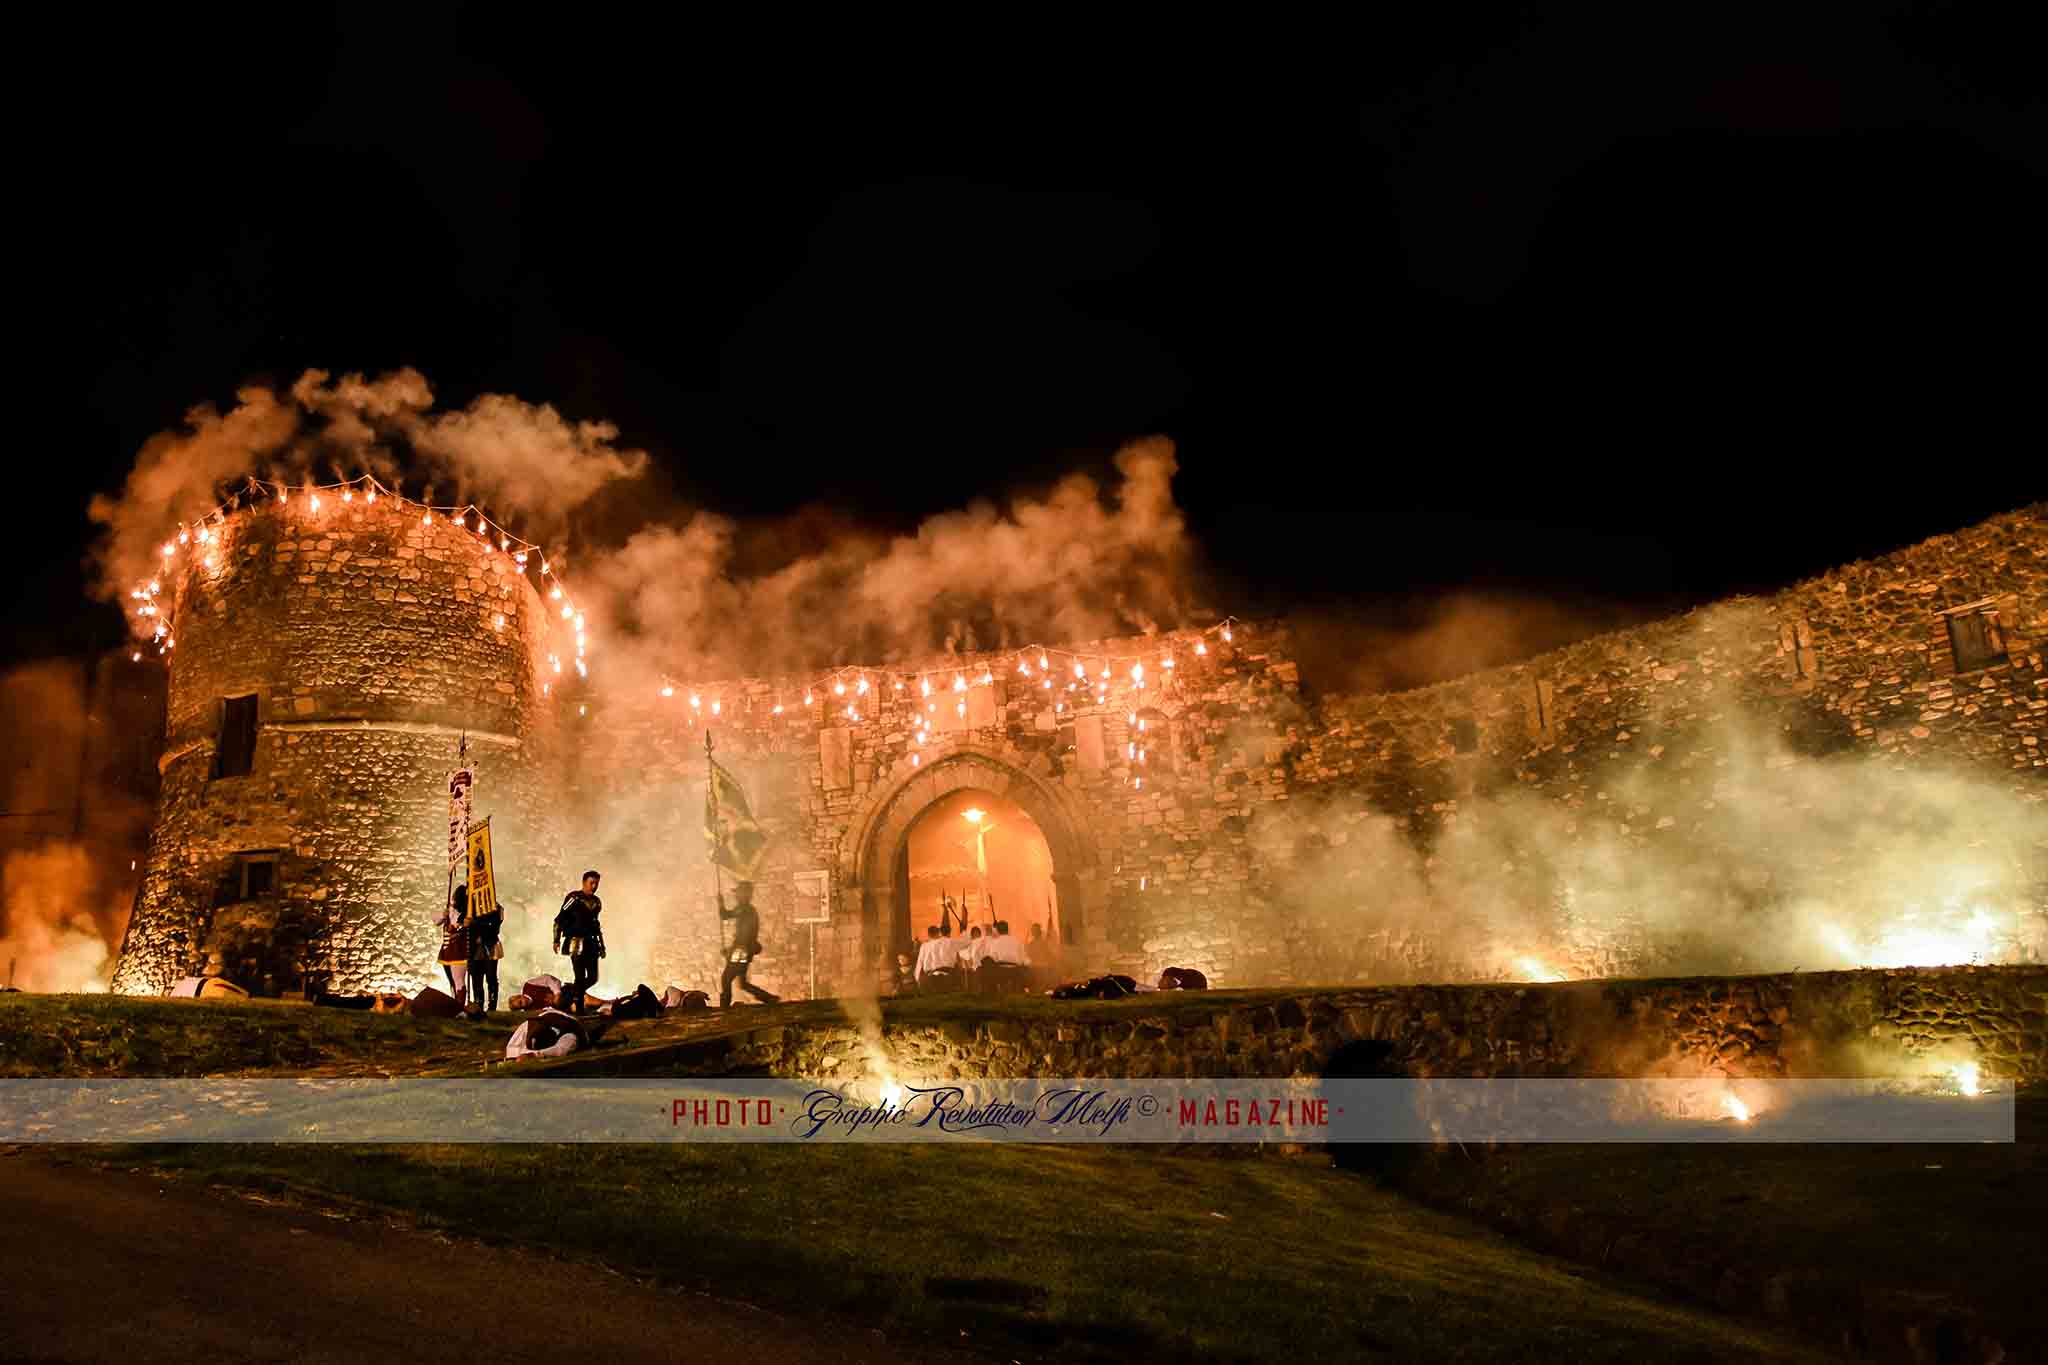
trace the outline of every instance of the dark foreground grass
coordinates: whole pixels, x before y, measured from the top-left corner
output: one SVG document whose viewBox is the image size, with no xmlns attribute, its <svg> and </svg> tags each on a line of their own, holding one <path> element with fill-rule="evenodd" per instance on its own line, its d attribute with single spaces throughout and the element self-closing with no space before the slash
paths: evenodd
<svg viewBox="0 0 2048 1365">
<path fill-rule="evenodd" d="M 147 1148 L 148 1161 L 228 1183 L 362 1201 L 488 1239 L 542 1240 L 566 1255 L 596 1257 L 622 1270 L 786 1310 L 833 1314 L 936 1336 L 1009 1357 L 1299 1361 L 1304 1358 L 1477 1361 L 1815 1359 L 1805 1348 L 1708 1312 L 1670 1305 L 1573 1269 L 1353 1177 L 1304 1160 L 1166 1154 L 1156 1149 L 1052 1147 L 482 1146 Z M 132 1162 L 136 1148 L 102 1155 Z"/>
<path fill-rule="evenodd" d="M 224 1075 L 413 1075 L 444 1069 L 475 1070 L 495 1039 L 498 1055 L 515 1022 L 509 1014 L 493 1022 L 415 1019 L 407 1015 L 316 1009 L 302 1002 L 268 1001 L 179 1000 L 86 994 L 52 995 L 0 992 L 0 1077 L 178 1077 Z"/>
<path fill-rule="evenodd" d="M 524 1016 L 503 1009 L 480 1021 L 419 1019 L 404 1013 L 383 1014 L 313 1007 L 299 1000 L 195 1000 L 89 994 L 57 995 L 0 992 L 0 1077 L 188 1077 L 228 1075 L 345 1077 L 475 1075 L 503 1057 L 505 1042 Z M 623 1057 L 640 1044 L 678 1042 L 760 1027 L 767 1022 L 844 1022 L 844 1012 L 828 1002 L 774 1008 L 702 1012 L 620 1024 L 613 1029 L 605 1047 Z"/>
<path fill-rule="evenodd" d="M 0 993 L 0 1077 L 389 1076 L 476 1074 L 503 1056 L 504 1044 L 523 1016 L 502 1010 L 483 1021 L 415 1019 L 409 1015 L 334 1010 L 281 1000 L 192 1000 L 89 994 Z M 1039 996 L 981 997 L 965 995 L 884 1001 L 890 1023 L 916 1024 L 989 1019 L 1087 1019 L 1105 1015 L 1186 1011 L 1204 1015 L 1246 1000 L 1281 998 L 1283 991 L 1159 994 L 1116 1002 L 1059 1002 Z M 848 1024 L 848 1013 L 830 1000 L 765 1007 L 742 1005 L 725 1011 L 681 1012 L 616 1025 L 601 1050 L 625 1074 L 633 1074 L 636 1055 L 768 1026 Z"/>
<path fill-rule="evenodd" d="M 2048 1267 L 2048 1146 L 2041 1141 L 2048 1094 L 2022 1098 L 2018 1144 L 1898 1145 L 1528 1146 L 1473 1159 L 1453 1151 L 1418 1159 L 1400 1176 L 1399 1187 L 1428 1203 L 1513 1233 L 1519 1241 L 1735 1312 L 1779 1322 L 1822 1340 L 1885 1357 L 1936 1359 L 1951 1342 L 1960 1359 L 2048 1359 L 2048 1334 L 2037 1298 Z"/>
</svg>

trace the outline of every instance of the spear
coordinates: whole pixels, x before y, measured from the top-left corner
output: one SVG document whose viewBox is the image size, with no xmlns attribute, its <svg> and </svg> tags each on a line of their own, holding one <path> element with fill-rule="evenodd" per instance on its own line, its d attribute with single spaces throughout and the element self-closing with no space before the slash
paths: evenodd
<svg viewBox="0 0 2048 1365">
<path fill-rule="evenodd" d="M 708 726 L 704 738 L 707 763 L 707 783 L 712 813 L 711 831 L 714 837 L 711 842 L 710 857 L 713 864 L 715 897 L 714 915 L 718 916 L 723 909 L 722 874 L 717 858 L 716 835 L 719 827 L 718 820 L 717 782 L 712 767 L 713 740 Z M 720 945 L 720 959 L 724 959 L 726 952 L 722 918 L 715 918 L 715 936 Z"/>
<path fill-rule="evenodd" d="M 446 891 L 444 897 L 444 914 L 452 905 L 452 895 L 454 887 L 455 859 L 451 857 L 448 869 Z M 458 752 L 458 771 L 462 768 L 466 755 L 466 727 L 461 734 Z M 465 847 L 463 858 L 466 867 L 467 852 Z M 465 839 L 467 833 L 465 828 Z"/>
</svg>

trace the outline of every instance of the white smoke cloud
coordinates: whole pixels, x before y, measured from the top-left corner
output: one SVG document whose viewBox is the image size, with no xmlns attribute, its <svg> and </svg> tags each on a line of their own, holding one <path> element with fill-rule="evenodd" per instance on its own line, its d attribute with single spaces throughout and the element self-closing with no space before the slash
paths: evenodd
<svg viewBox="0 0 2048 1365">
<path fill-rule="evenodd" d="M 878 666 L 947 653 L 1137 634 L 1181 624 L 1196 556 L 1170 488 L 1177 461 L 1170 441 L 1152 439 L 1127 446 L 1116 458 L 1119 481 L 1107 490 L 1085 475 L 1068 477 L 1042 496 L 1018 496 L 932 517 L 907 536 L 886 537 L 846 526 L 829 542 L 764 565 L 742 565 L 760 531 L 702 511 L 678 525 L 647 527 L 616 550 L 584 565 L 577 583 L 606 643 L 605 681 L 640 690 L 656 675 L 708 681 L 849 663 Z"/>
<path fill-rule="evenodd" d="M 244 387 L 225 415 L 207 404 L 189 410 L 182 430 L 162 433 L 144 445 L 120 495 L 95 497 L 87 511 L 104 532 L 96 551 L 99 595 L 117 601 L 158 566 L 157 549 L 168 531 L 204 515 L 256 477 L 264 480 L 326 482 L 368 474 L 419 495 L 431 487 L 439 504 L 476 503 L 529 540 L 559 535 L 571 514 L 607 486 L 638 477 L 646 468 L 645 453 L 617 447 L 617 427 L 601 422 L 570 422 L 551 406 L 488 393 L 458 411 L 433 412 L 433 393 L 425 377 L 410 368 L 373 378 L 308 370 L 282 394 L 260 384 Z"/>
<path fill-rule="evenodd" d="M 1312 795 L 1253 813 L 1249 840 L 1281 852 L 1274 881 L 1272 933 L 1294 935 L 1298 970 L 1327 979 L 1541 979 L 1551 976 L 1739 973 L 2048 960 L 2048 823 L 2041 802 L 1992 775 L 1929 764 L 1906 767 L 1864 750 L 1819 757 L 1794 752 L 1767 717 L 1730 711 L 1715 720 L 1641 730 L 1625 758 L 1589 769 L 1587 799 L 1578 805 L 1519 788 L 1470 796 L 1447 812 L 1380 814 L 1361 795 Z M 1410 829 L 1432 824 L 1434 838 L 1411 839 Z"/>
<path fill-rule="evenodd" d="M 0 865 L 0 888 L 4 888 L 4 913 L 0 919 L 0 970 L 13 969 L 15 986 L 28 991 L 97 992 L 106 990 L 119 930 L 108 936 L 109 924 L 125 921 L 126 904 L 116 907 L 103 904 L 103 862 L 84 843 L 65 841 L 10 853 Z"/>
</svg>

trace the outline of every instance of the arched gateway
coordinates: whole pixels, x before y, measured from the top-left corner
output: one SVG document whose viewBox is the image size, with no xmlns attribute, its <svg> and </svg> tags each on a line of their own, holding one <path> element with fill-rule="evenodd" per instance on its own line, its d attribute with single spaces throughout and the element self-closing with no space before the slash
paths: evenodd
<svg viewBox="0 0 2048 1365">
<path fill-rule="evenodd" d="M 1080 807 L 1057 786 L 1028 770 L 1030 757 L 963 744 L 877 787 L 850 823 L 840 850 L 839 884 L 858 907 L 865 957 L 883 977 L 911 935 L 913 918 L 908 900 L 911 828 L 936 804 L 963 790 L 987 791 L 1014 803 L 1033 821 L 1051 853 L 1058 920 L 1063 941 L 1074 946 L 1097 943 L 1102 935 L 1105 888 Z"/>
</svg>

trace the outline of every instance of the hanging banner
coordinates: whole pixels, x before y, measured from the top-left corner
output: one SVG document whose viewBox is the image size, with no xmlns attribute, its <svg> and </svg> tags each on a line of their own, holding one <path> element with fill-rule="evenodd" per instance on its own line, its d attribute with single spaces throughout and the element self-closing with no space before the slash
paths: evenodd
<svg viewBox="0 0 2048 1365">
<path fill-rule="evenodd" d="M 464 767 L 452 773 L 448 781 L 449 804 L 449 826 L 448 864 L 451 869 L 463 863 L 466 856 L 471 814 L 472 792 L 475 781 L 474 770 Z"/>
<path fill-rule="evenodd" d="M 488 815 L 467 833 L 468 858 L 468 902 L 472 914 L 487 914 L 496 904 L 494 870 L 490 834 L 490 821 Z"/>
</svg>

